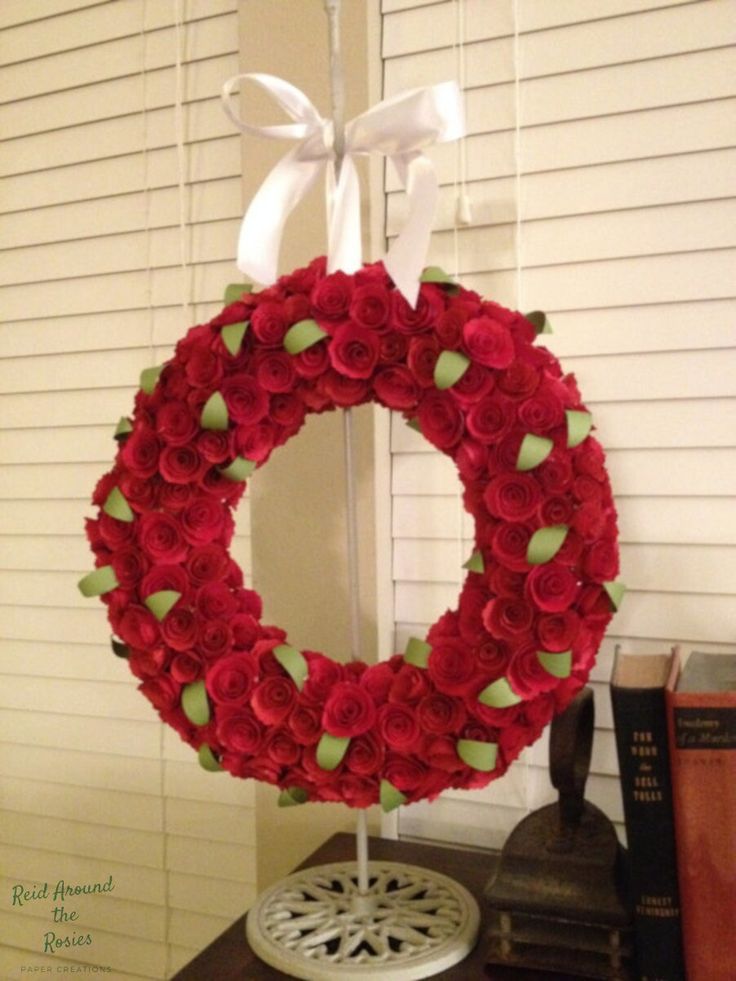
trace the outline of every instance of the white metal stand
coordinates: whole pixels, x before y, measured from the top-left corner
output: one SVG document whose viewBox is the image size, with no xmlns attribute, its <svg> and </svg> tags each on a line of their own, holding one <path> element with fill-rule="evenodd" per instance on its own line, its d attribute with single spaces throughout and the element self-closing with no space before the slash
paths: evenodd
<svg viewBox="0 0 736 981">
<path fill-rule="evenodd" d="M 442 874 L 410 865 L 371 861 L 367 892 L 359 890 L 357 863 L 327 865 L 295 873 L 264 892 L 247 916 L 247 937 L 254 952 L 272 966 L 293 977 L 314 981 L 348 981 L 365 978 L 374 981 L 409 981 L 428 978 L 459 962 L 473 949 L 478 931 L 479 913 L 476 902 L 465 888 Z"/>
<path fill-rule="evenodd" d="M 319 866 L 289 875 L 261 894 L 247 916 L 246 931 L 251 948 L 264 962 L 293 977 L 310 981 L 346 981 L 361 978 L 377 981 L 411 981 L 428 978 L 463 960 L 476 944 L 480 918 L 477 902 L 462 885 L 435 871 L 398 863 L 369 861 L 366 812 L 359 810 L 356 831 L 356 862 Z M 357 508 L 352 410 L 343 410 L 351 653 L 352 660 L 360 660 L 360 607 Z M 338 175 L 344 150 L 344 82 L 340 59 L 339 22 L 340 0 L 324 0 L 330 34 L 330 81 L 333 105 L 335 170 Z"/>
</svg>

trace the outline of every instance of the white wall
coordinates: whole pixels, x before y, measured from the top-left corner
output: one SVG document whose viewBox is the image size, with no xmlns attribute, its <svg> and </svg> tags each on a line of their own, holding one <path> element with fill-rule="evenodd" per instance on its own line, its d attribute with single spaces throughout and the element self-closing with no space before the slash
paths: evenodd
<svg viewBox="0 0 736 981">
<path fill-rule="evenodd" d="M 461 276 L 466 285 L 512 307 L 547 310 L 555 329 L 547 345 L 577 377 L 606 451 L 620 518 L 623 578 L 630 588 L 621 612 L 614 618 L 593 673 L 598 723 L 589 796 L 620 823 L 622 817 L 607 687 L 614 643 L 635 651 L 663 650 L 677 639 L 687 648 L 722 650 L 736 640 L 735 382 L 736 164 L 736 76 L 733 72 L 736 6 L 731 0 L 684 2 L 661 0 L 445 0 L 382 0 L 385 94 L 458 75 L 457 21 L 464 13 L 467 181 L 474 217 L 469 228 L 454 228 L 456 182 L 463 176 L 462 151 L 450 144 L 431 151 L 444 185 L 430 259 Z M 471 551 L 472 525 L 461 514 L 453 466 L 398 420 L 392 431 L 393 562 L 396 650 L 457 601 L 460 562 Z M 545 739 L 504 779 L 480 794 L 448 793 L 439 803 L 402 809 L 398 831 L 497 845 L 524 811 L 549 799 Z M 387 232 L 394 235 L 405 207 L 397 184 L 389 174 Z"/>
</svg>

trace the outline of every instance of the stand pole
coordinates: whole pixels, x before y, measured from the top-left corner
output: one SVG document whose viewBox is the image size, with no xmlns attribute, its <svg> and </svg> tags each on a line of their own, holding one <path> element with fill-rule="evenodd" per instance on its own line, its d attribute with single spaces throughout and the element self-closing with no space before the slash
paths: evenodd
<svg viewBox="0 0 736 981">
<path fill-rule="evenodd" d="M 351 977 L 365 981 L 418 981 L 435 975 L 463 959 L 475 944 L 479 926 L 479 906 L 465 888 L 439 873 L 403 864 L 373 861 L 369 881 L 366 809 L 359 809 L 357 818 L 355 863 L 327 865 L 293 874 L 263 893 L 247 916 L 247 935 L 253 951 L 269 964 L 304 981 L 343 981 Z M 348 580 L 350 615 L 350 647 L 352 660 L 360 659 L 360 609 L 356 483 L 352 415 L 350 408 L 343 410 L 346 487 Z M 335 175 L 337 181 L 344 154 L 344 81 L 340 59 L 339 26 L 340 0 L 323 0 L 330 28 L 330 81 L 333 104 Z"/>
<path fill-rule="evenodd" d="M 357 509 L 352 410 L 347 407 L 343 413 L 343 435 L 346 481 L 346 500 L 348 575 L 350 618 L 350 651 L 352 660 L 357 661 L 361 658 L 359 562 L 357 520 Z M 330 59 L 330 84 L 334 132 L 335 180 L 339 177 L 344 151 L 345 89 L 341 58 L 339 17 L 341 0 L 324 0 L 324 8 L 328 19 Z M 357 817 L 356 842 L 359 896 L 366 897 L 368 890 L 368 850 L 366 810 L 360 810 Z"/>
</svg>

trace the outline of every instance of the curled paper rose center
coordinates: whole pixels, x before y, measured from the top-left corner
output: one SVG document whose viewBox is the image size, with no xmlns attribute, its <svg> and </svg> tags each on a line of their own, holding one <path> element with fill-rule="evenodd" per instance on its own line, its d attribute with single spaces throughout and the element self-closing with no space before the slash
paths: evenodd
<svg viewBox="0 0 736 981">
<path fill-rule="evenodd" d="M 126 657 L 145 697 L 195 750 L 204 768 L 277 784 L 283 804 L 335 800 L 361 808 L 379 800 L 385 809 L 436 795 L 446 788 L 479 788 L 500 775 L 585 683 L 609 618 L 620 600 L 615 513 L 603 456 L 574 380 L 536 339 L 547 324 L 543 314 L 517 314 L 454 283 L 438 269 L 426 269 L 415 309 L 400 295 L 380 262 L 352 274 L 327 274 L 320 258 L 259 293 L 230 288 L 226 307 L 211 322 L 191 328 L 165 366 L 144 370 L 132 420 L 120 420 L 116 461 L 93 492 L 99 515 L 86 524 L 96 568 L 79 583 L 84 595 L 100 595 L 107 606 L 115 652 Z M 457 605 L 387 662 L 340 664 L 320 652 L 296 649 L 281 628 L 262 623 L 262 603 L 229 553 L 236 506 L 254 472 L 301 428 L 307 415 L 372 402 L 397 412 L 456 464 L 466 506 L 475 523 L 475 543 Z"/>
</svg>

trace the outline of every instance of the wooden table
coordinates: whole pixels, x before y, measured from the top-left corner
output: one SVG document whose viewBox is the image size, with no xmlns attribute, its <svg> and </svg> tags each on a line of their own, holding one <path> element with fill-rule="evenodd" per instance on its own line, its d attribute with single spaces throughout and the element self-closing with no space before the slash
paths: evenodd
<svg viewBox="0 0 736 981">
<path fill-rule="evenodd" d="M 496 967 L 485 969 L 485 944 L 486 918 L 482 896 L 483 888 L 495 865 L 496 859 L 491 853 L 371 838 L 369 849 L 369 857 L 427 867 L 447 875 L 463 884 L 479 903 L 481 910 L 481 925 L 478 944 L 473 952 L 462 962 L 434 977 L 440 981 L 472 981 L 477 978 L 499 981 L 566 981 L 566 976 L 555 974 Z M 245 933 L 245 914 L 176 975 L 173 981 L 276 981 L 288 977 L 281 972 L 263 963 L 250 949 Z M 342 832 L 333 836 L 311 855 L 300 867 L 355 860 L 355 837 Z"/>
</svg>

